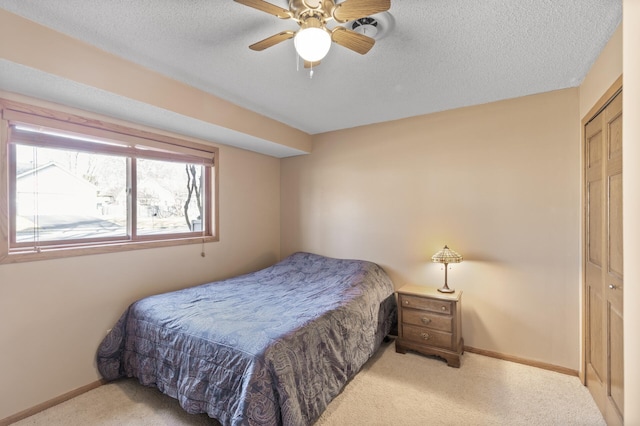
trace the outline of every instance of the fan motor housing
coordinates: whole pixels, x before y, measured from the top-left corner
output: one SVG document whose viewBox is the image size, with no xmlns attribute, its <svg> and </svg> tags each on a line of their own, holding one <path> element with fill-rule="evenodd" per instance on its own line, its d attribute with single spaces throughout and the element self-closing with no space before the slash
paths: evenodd
<svg viewBox="0 0 640 426">
<path fill-rule="evenodd" d="M 310 17 L 315 17 L 319 19 L 324 23 L 332 17 L 331 12 L 336 3 L 332 0 L 289 0 L 289 8 L 292 13 L 295 20 L 303 21 Z"/>
</svg>

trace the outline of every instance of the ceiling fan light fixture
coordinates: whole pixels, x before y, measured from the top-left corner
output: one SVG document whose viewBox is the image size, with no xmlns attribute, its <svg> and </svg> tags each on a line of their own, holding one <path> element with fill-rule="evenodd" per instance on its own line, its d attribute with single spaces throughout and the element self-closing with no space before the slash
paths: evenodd
<svg viewBox="0 0 640 426">
<path fill-rule="evenodd" d="M 332 41 L 331 36 L 327 31 L 321 28 L 309 27 L 298 31 L 294 38 L 294 45 L 298 55 L 308 62 L 316 62 L 321 60 L 326 56 L 330 49 Z"/>
</svg>

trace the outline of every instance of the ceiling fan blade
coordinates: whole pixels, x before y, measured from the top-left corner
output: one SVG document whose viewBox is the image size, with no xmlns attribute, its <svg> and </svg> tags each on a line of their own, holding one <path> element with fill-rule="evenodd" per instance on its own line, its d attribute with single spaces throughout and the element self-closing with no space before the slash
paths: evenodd
<svg viewBox="0 0 640 426">
<path fill-rule="evenodd" d="M 334 8 L 332 13 L 335 20 L 339 22 L 345 22 L 358 19 L 389 10 L 391 6 L 390 0 L 346 0 L 345 2 L 337 4 Z"/>
<path fill-rule="evenodd" d="M 304 63 L 304 68 L 313 68 L 318 66 L 319 64 L 320 66 L 321 61 L 310 62 L 305 60 Z"/>
<path fill-rule="evenodd" d="M 281 42 L 289 39 L 294 37 L 295 33 L 294 31 L 285 31 L 274 35 L 256 43 L 252 44 L 249 48 L 255 51 L 261 51 L 268 48 L 273 46 Z"/>
<path fill-rule="evenodd" d="M 367 53 L 372 48 L 375 43 L 375 39 L 339 26 L 332 31 L 332 40 L 340 45 L 363 55 Z"/>
<path fill-rule="evenodd" d="M 279 18 L 284 19 L 288 19 L 292 17 L 292 15 L 290 11 L 262 0 L 234 0 L 239 3 L 270 14 L 274 15 Z"/>
</svg>

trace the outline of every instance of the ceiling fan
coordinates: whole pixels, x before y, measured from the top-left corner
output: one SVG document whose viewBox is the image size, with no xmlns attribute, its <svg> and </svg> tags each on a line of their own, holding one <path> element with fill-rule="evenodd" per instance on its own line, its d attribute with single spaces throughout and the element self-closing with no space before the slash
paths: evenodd
<svg viewBox="0 0 640 426">
<path fill-rule="evenodd" d="M 270 14 L 282 19 L 292 19 L 298 23 L 301 28 L 297 31 L 284 31 L 253 44 L 249 48 L 255 51 L 261 51 L 289 39 L 294 38 L 294 44 L 297 52 L 303 59 L 307 68 L 317 66 L 328 52 L 333 42 L 361 54 L 365 54 L 376 44 L 374 39 L 365 35 L 340 26 L 330 29 L 326 27 L 327 22 L 334 20 L 339 23 L 344 23 L 386 11 L 390 9 L 390 0 L 347 0 L 337 4 L 335 0 L 289 0 L 289 10 L 283 8 L 262 0 L 234 0 L 239 3 Z"/>
</svg>

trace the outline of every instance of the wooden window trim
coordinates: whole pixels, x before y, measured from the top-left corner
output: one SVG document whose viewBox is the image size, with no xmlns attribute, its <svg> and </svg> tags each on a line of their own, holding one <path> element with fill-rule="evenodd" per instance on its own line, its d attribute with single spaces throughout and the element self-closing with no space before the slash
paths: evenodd
<svg viewBox="0 0 640 426">
<path fill-rule="evenodd" d="M 78 115 L 0 98 L 0 264 L 15 263 L 87 255 L 112 253 L 133 250 L 207 243 L 219 241 L 218 172 L 218 147 L 195 142 L 109 122 L 102 119 L 88 118 Z M 43 244 L 40 251 L 33 250 L 33 244 L 28 248 L 10 248 L 10 228 L 11 208 L 16 202 L 10 202 L 9 181 L 10 165 L 8 148 L 11 125 L 24 124 L 32 127 L 36 125 L 79 134 L 98 139 L 108 139 L 126 143 L 130 149 L 148 148 L 152 150 L 148 156 L 136 151 L 135 158 L 148 158 L 166 161 L 183 161 L 204 164 L 205 179 L 209 182 L 209 193 L 206 198 L 205 215 L 203 226 L 209 233 L 196 236 L 191 233 L 185 234 L 171 234 L 140 236 L 135 234 L 135 229 L 131 234 L 132 240 L 113 239 L 107 238 L 88 241 L 67 241 L 63 244 Z M 56 137 L 38 141 L 35 136 L 29 145 L 53 147 L 57 144 L 48 144 Z M 130 207 L 129 214 L 135 215 L 135 209 Z M 130 182 L 133 191 L 136 182 Z M 167 154 L 167 150 L 177 155 Z"/>
<path fill-rule="evenodd" d="M 114 135 L 118 135 L 117 140 L 124 142 L 128 142 L 133 146 L 138 145 L 151 146 L 172 151 L 189 153 L 206 158 L 213 158 L 212 154 L 217 153 L 218 148 L 211 146 L 188 141 L 107 122 L 102 120 L 90 119 L 77 115 L 60 112 L 46 108 L 33 106 L 0 98 L 0 106 L 2 106 L 2 118 L 7 121 L 27 123 L 33 125 L 38 125 L 100 138 L 113 139 Z"/>
</svg>

